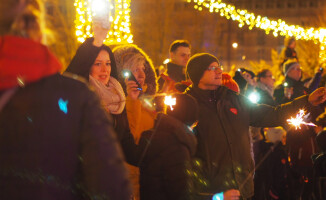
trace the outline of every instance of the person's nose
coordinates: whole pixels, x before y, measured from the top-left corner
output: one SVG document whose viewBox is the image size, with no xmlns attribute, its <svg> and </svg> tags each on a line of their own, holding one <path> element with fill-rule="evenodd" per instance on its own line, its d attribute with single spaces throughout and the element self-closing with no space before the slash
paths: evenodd
<svg viewBox="0 0 326 200">
<path fill-rule="evenodd" d="M 106 65 L 104 64 L 102 64 L 101 67 L 101 72 L 108 72 L 108 69 Z"/>
</svg>

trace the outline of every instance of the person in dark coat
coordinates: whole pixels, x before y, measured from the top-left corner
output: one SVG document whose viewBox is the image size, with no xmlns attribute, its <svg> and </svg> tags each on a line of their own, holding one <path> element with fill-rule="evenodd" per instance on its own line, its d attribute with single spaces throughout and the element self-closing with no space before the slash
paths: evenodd
<svg viewBox="0 0 326 200">
<path fill-rule="evenodd" d="M 320 150 L 320 152 L 312 156 L 312 159 L 314 163 L 313 172 L 313 187 L 314 191 L 313 196 L 314 194 L 314 199 L 326 199 L 326 133 L 325 129 L 319 133 L 318 134 L 316 138 L 316 141 Z"/>
<path fill-rule="evenodd" d="M 283 64 L 283 71 L 285 78 L 284 82 L 276 87 L 274 93 L 275 100 L 278 105 L 284 103 L 286 103 L 300 96 L 308 94 L 312 92 L 316 89 L 318 88 L 321 78 L 322 72 L 320 71 L 316 73 L 313 79 L 313 80 L 308 88 L 304 86 L 304 82 L 301 81 L 302 75 L 302 71 L 299 63 L 293 60 L 289 60 Z"/>
<path fill-rule="evenodd" d="M 185 68 L 188 61 L 191 55 L 191 47 L 190 43 L 186 40 L 175 40 L 170 46 L 169 52 L 170 56 L 170 61 L 167 65 L 167 69 L 166 73 L 160 74 L 160 77 L 158 81 L 159 85 L 159 91 L 162 92 L 182 92 L 190 85 L 185 73 Z"/>
<path fill-rule="evenodd" d="M 128 200 L 131 196 L 131 188 L 127 176 L 126 169 L 123 164 L 124 160 L 122 153 L 112 126 L 112 122 L 101 107 L 99 100 L 95 94 L 89 90 L 86 84 L 60 75 L 61 66 L 58 61 L 40 41 L 42 34 L 39 23 L 38 13 L 40 9 L 38 2 L 33 0 L 27 1 L 0 1 L 0 18 L 10 12 L 7 22 L 12 26 L 8 26 L 1 20 L 0 26 L 2 30 L 0 38 L 0 96 L 2 104 L 0 112 L 0 199 L 58 199 L 62 200 L 93 199 L 121 199 Z"/>
<path fill-rule="evenodd" d="M 97 31 L 97 37 L 93 38 L 89 38 L 78 48 L 74 57 L 64 73 L 65 76 L 73 77 L 74 75 L 78 75 L 88 81 L 90 85 L 100 97 L 103 107 L 110 113 L 113 118 L 115 131 L 122 147 L 127 162 L 131 164 L 136 165 L 138 161 L 136 157 L 135 148 L 137 148 L 129 128 L 129 124 L 126 113 L 125 104 L 126 98 L 123 89 L 118 81 L 118 75 L 115 58 L 109 46 L 103 44 L 103 37 L 105 38 L 108 30 L 102 30 L 99 26 Z M 99 68 L 100 74 L 105 76 L 104 80 L 92 74 L 94 68 Z M 109 60 L 104 60 L 99 57 L 103 51 L 109 54 Z M 114 96 L 118 96 L 114 102 Z M 107 67 L 102 67 L 103 64 Z M 114 107 L 114 110 L 110 109 Z"/>
<path fill-rule="evenodd" d="M 196 188 L 199 198 L 206 199 L 211 199 L 214 193 L 224 192 L 224 199 L 235 198 L 239 197 L 238 189 L 243 199 L 250 198 L 254 195 L 253 176 L 254 164 L 250 152 L 249 126 L 270 127 L 282 125 L 286 123 L 286 119 L 295 114 L 300 108 L 305 107 L 308 109 L 313 105 L 317 105 L 326 100 L 325 88 L 320 88 L 309 96 L 303 96 L 286 105 L 275 107 L 265 105 L 253 104 L 246 98 L 222 86 L 222 70 L 216 57 L 206 53 L 194 55 L 189 61 L 187 65 L 187 73 L 194 84 L 187 89 L 186 93 L 194 97 L 197 101 L 199 105 L 199 122 L 196 128 L 198 144 L 197 151 L 195 156 L 200 166 L 198 173 L 204 180 L 202 187 Z"/>
<path fill-rule="evenodd" d="M 275 79 L 271 71 L 267 69 L 262 69 L 257 75 L 257 82 L 256 91 L 259 95 L 260 97 L 258 101 L 259 104 L 264 104 L 272 106 L 276 106 L 276 103 L 273 96 L 274 91 L 274 87 Z"/>
<path fill-rule="evenodd" d="M 191 180 L 190 174 L 191 170 L 190 166 L 192 157 L 195 153 L 196 149 L 196 138 L 191 127 L 196 123 L 198 116 L 198 106 L 196 100 L 191 96 L 183 94 L 175 94 L 171 96 L 177 99 L 172 111 L 170 107 L 167 108 L 167 114 L 159 114 L 156 121 L 154 129 L 143 132 L 140 140 L 139 145 L 143 147 L 147 145 L 149 146 L 142 153 L 143 156 L 140 165 L 140 200 L 168 200 L 172 199 L 177 200 L 183 200 L 190 199 Z"/>
<path fill-rule="evenodd" d="M 315 130 L 311 127 L 304 127 L 303 129 L 297 130 L 291 129 L 287 131 L 286 145 L 290 159 L 289 185 L 291 194 L 291 198 L 304 198 L 302 199 L 310 198 L 312 194 L 312 174 L 313 164 L 310 156 L 316 152 L 315 136 L 316 136 Z M 302 95 L 309 94 L 317 88 L 319 84 L 321 76 L 321 71 L 317 72 L 311 83 L 309 88 L 305 87 L 303 82 L 301 81 L 302 71 L 298 62 L 289 59 L 284 65 L 283 72 L 285 76 L 285 81 L 281 85 L 277 86 L 274 92 L 274 96 L 277 104 L 286 103 Z M 321 107 L 316 107 L 310 111 L 310 118 L 314 119 L 324 111 Z"/>
<path fill-rule="evenodd" d="M 277 127 L 275 128 L 268 128 L 264 133 L 264 138 L 267 138 L 259 141 L 254 145 L 255 159 L 255 173 L 254 180 L 255 194 L 253 198 L 257 200 L 276 199 L 288 199 L 288 187 L 286 179 L 287 175 L 287 169 L 288 165 L 287 158 L 287 154 L 285 150 L 285 146 L 283 144 L 286 132 L 282 127 Z M 255 151 L 255 148 L 259 149 L 259 151 Z"/>
</svg>

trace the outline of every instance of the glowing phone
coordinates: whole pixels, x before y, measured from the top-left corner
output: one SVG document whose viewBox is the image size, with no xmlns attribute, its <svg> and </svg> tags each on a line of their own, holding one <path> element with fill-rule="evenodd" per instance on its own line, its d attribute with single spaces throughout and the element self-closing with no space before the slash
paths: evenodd
<svg viewBox="0 0 326 200">
<path fill-rule="evenodd" d="M 138 81 L 136 79 L 132 72 L 128 70 L 124 70 L 123 73 L 123 75 L 126 79 L 127 77 L 129 81 L 135 81 L 137 85 L 137 90 L 143 91 L 142 90 L 142 88 Z"/>
</svg>

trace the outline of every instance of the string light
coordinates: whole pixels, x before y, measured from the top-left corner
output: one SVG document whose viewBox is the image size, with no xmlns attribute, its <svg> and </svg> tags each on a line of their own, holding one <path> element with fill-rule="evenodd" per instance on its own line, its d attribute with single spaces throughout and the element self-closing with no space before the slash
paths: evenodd
<svg viewBox="0 0 326 200">
<path fill-rule="evenodd" d="M 319 29 L 311 28 L 304 28 L 298 25 L 289 25 L 281 19 L 275 20 L 271 20 L 266 17 L 261 16 L 247 11 L 247 10 L 238 9 L 234 6 L 230 4 L 223 3 L 222 0 L 187 0 L 188 3 L 194 3 L 194 9 L 201 11 L 205 8 L 209 10 L 212 14 L 213 12 L 217 13 L 221 16 L 231 20 L 239 22 L 239 29 L 247 25 L 250 31 L 254 28 L 258 28 L 264 30 L 266 34 L 272 33 L 274 37 L 282 36 L 293 37 L 298 40 L 312 40 L 316 44 L 320 43 L 320 52 L 319 56 L 322 62 L 326 61 L 326 28 L 317 28 Z"/>
<path fill-rule="evenodd" d="M 130 30 L 130 0 L 75 0 L 74 5 L 76 9 L 76 16 L 75 25 L 77 40 L 82 43 L 87 39 L 85 38 L 93 37 L 92 30 L 91 32 L 93 17 L 97 14 L 94 12 L 103 12 L 102 4 L 96 3 L 102 1 L 102 3 L 106 1 L 110 3 L 108 10 L 104 10 L 109 13 L 108 20 L 111 24 L 110 30 L 104 43 L 117 44 L 129 43 L 133 43 L 133 36 Z"/>
</svg>

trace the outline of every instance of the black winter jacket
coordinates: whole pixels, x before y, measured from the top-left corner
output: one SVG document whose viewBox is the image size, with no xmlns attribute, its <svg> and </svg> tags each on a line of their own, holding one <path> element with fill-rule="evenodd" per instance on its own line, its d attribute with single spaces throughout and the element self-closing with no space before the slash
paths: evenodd
<svg viewBox="0 0 326 200">
<path fill-rule="evenodd" d="M 147 150 L 140 165 L 140 196 L 142 200 L 184 200 L 189 199 L 190 182 L 189 169 L 191 158 L 194 154 L 196 149 L 196 139 L 192 132 L 182 123 L 178 120 L 170 116 L 159 114 L 155 126 L 156 128 L 152 130 L 143 132 L 139 144 L 144 149 L 146 149 L 146 145 L 149 145 Z"/>
<path fill-rule="evenodd" d="M 56 74 L 27 85 L 18 90 L 0 113 L 0 199 L 58 199 L 62 200 L 85 199 L 89 198 L 126 200 L 130 199 L 131 191 L 124 164 L 124 159 L 110 120 L 102 108 L 96 95 L 82 82 Z"/>
<path fill-rule="evenodd" d="M 198 144 L 196 158 L 200 165 L 200 169 L 198 171 L 198 175 L 203 177 L 206 184 L 202 184 L 202 187 L 197 188 L 198 192 L 212 194 L 225 191 L 231 189 L 239 189 L 242 197 L 247 198 L 252 197 L 254 192 L 253 177 L 254 164 L 250 153 L 251 145 L 250 146 L 249 126 L 262 127 L 269 127 L 278 126 L 286 123 L 286 119 L 296 113 L 298 109 L 310 105 L 307 97 L 301 97 L 289 104 L 276 107 L 251 103 L 248 99 L 230 90 L 221 85 L 217 90 L 213 91 L 206 90 L 202 90 L 196 87 L 191 87 L 185 92 L 196 98 L 200 107 L 199 122 L 197 128 L 196 127 Z"/>
<path fill-rule="evenodd" d="M 111 72 L 110 76 L 115 77 L 113 78 L 118 79 L 116 64 L 114 55 L 109 47 L 105 45 L 98 47 L 94 46 L 92 43 L 94 39 L 89 37 L 83 44 L 81 44 L 71 62 L 67 68 L 65 73 L 68 72 L 82 77 L 87 80 L 89 79 L 89 75 L 91 68 L 97 57 L 100 51 L 103 49 L 108 52 L 110 57 L 111 63 Z M 129 164 L 136 165 L 138 161 L 136 157 L 136 153 L 135 148 L 137 148 L 132 135 L 129 128 L 129 125 L 125 109 L 121 114 L 111 114 L 113 121 L 114 128 L 123 150 L 126 160 Z"/>
</svg>

